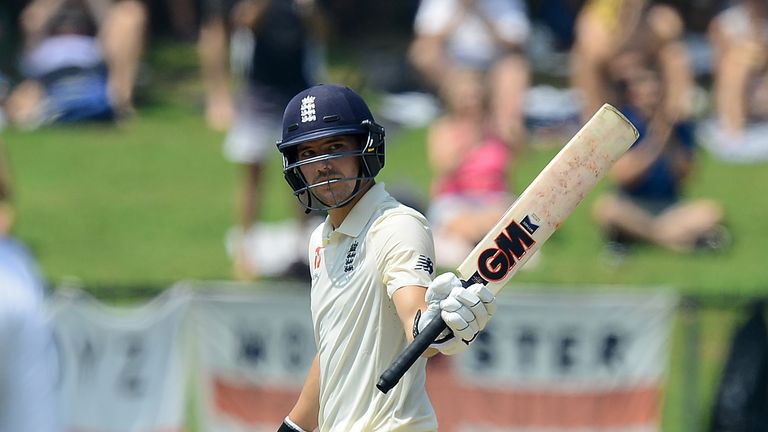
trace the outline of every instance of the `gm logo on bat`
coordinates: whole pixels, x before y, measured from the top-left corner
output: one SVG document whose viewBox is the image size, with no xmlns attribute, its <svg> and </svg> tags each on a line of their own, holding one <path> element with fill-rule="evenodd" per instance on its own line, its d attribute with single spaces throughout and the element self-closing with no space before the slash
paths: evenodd
<svg viewBox="0 0 768 432">
<path fill-rule="evenodd" d="M 490 282 L 502 281 L 536 242 L 532 235 L 540 227 L 531 220 L 539 220 L 534 216 L 526 215 L 520 223 L 513 220 L 505 228 L 494 240 L 496 246 L 485 249 L 478 255 L 477 270 L 469 279 L 469 283 L 481 283 L 485 285 Z"/>
</svg>

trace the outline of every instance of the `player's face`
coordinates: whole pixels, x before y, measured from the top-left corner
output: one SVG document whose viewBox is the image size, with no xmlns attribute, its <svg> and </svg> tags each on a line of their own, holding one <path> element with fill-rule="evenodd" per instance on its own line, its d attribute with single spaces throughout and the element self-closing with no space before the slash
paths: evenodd
<svg viewBox="0 0 768 432">
<path fill-rule="evenodd" d="M 355 189 L 359 174 L 359 142 L 357 138 L 352 136 L 335 136 L 300 144 L 297 149 L 297 157 L 299 162 L 319 157 L 319 161 L 308 163 L 300 167 L 301 172 L 309 185 L 313 195 L 327 205 L 333 205 L 342 202 L 351 196 Z M 338 156 L 336 157 L 322 158 L 322 156 Z M 339 156 L 346 153 L 350 156 Z"/>
</svg>

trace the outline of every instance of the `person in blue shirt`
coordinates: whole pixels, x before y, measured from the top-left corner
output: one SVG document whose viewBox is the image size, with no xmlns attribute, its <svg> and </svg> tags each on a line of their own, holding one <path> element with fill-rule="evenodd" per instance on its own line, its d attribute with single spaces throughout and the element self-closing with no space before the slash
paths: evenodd
<svg viewBox="0 0 768 432">
<path fill-rule="evenodd" d="M 45 285 L 32 256 L 25 247 L 10 235 L 13 220 L 9 198 L 9 190 L 2 155 L 2 146 L 0 142 L 0 431 L 51 432 L 62 432 L 55 390 L 57 376 L 57 354 L 53 337 L 44 308 Z"/>
<path fill-rule="evenodd" d="M 18 242 L 8 235 L 0 235 L 0 348 L 0 428 L 3 431 L 56 432 L 62 431 L 59 423 L 55 389 L 56 377 L 56 349 L 43 307 L 43 289 L 34 264 L 25 248 Z"/>
<path fill-rule="evenodd" d="M 701 249 L 720 249 L 729 241 L 727 231 L 721 224 L 724 214 L 721 204 L 709 199 L 684 199 L 683 194 L 684 183 L 695 167 L 695 145 L 693 124 L 687 121 L 671 122 L 667 116 L 662 115 L 663 92 L 659 74 L 641 53 L 628 51 L 616 57 L 612 74 L 621 102 L 620 109 L 641 133 L 639 139 L 612 168 L 611 176 L 616 186 L 615 190 L 599 198 L 594 205 L 594 215 L 609 240 L 623 244 L 634 241 L 654 244 L 673 251 L 686 252 Z"/>
</svg>

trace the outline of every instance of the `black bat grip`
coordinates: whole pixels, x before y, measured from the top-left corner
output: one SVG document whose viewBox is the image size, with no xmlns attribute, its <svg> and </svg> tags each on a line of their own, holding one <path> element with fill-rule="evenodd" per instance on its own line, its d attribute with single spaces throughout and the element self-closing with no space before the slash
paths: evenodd
<svg viewBox="0 0 768 432">
<path fill-rule="evenodd" d="M 447 327 L 444 321 L 438 316 L 430 322 L 427 325 L 415 338 L 380 377 L 376 387 L 385 394 L 395 386 L 406 372 Z"/>
</svg>

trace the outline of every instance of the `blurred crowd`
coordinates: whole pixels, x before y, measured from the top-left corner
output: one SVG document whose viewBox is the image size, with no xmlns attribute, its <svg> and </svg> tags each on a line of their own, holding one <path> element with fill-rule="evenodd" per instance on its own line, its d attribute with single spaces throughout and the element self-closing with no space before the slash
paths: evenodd
<svg viewBox="0 0 768 432">
<path fill-rule="evenodd" d="M 547 130 L 570 134 L 606 101 L 615 105 L 638 126 L 642 137 L 612 171 L 613 190 L 599 199 L 592 210 L 612 253 L 624 256 L 634 242 L 648 243 L 679 252 L 720 249 L 730 243 L 723 210 L 715 200 L 686 200 L 685 181 L 696 167 L 696 144 L 704 141 L 728 154 L 758 155 L 768 146 L 760 133 L 768 118 L 767 68 L 768 14 L 764 0 L 661 1 L 643 0 L 561 0 L 545 2 L 518 0 L 437 0 L 374 2 L 367 6 L 348 0 L 170 0 L 161 3 L 139 0 L 15 0 L 6 4 L 0 24 L 0 44 L 8 48 L 0 66 L 0 108 L 8 127 L 30 130 L 56 123 L 97 122 L 120 123 L 137 115 L 135 92 L 150 39 L 158 32 L 196 45 L 205 101 L 203 116 L 210 128 L 224 132 L 223 153 L 227 160 L 239 165 L 237 217 L 227 238 L 235 277 L 246 280 L 291 268 L 275 269 L 268 256 L 301 260 L 300 234 L 289 251 L 260 253 L 260 243 L 276 229 L 260 225 L 265 166 L 272 158 L 283 107 L 292 95 L 313 83 L 329 81 L 328 56 L 341 46 L 358 52 L 360 74 L 342 78 L 346 84 L 392 96 L 412 97 L 395 109 L 411 119 L 423 118 L 432 182 L 426 210 L 432 222 L 441 266 L 455 266 L 522 190 L 511 182 L 527 151 Z M 295 221 L 284 228 L 285 235 L 304 232 L 318 216 L 295 210 Z M 382 116 L 393 134 L 399 125 L 396 111 L 389 117 L 382 106 Z M 419 101 L 431 101 L 437 109 L 413 112 Z"/>
<path fill-rule="evenodd" d="M 426 211 L 433 226 L 439 266 L 454 268 L 522 191 L 511 181 L 542 126 L 583 124 L 605 101 L 614 104 L 639 128 L 641 138 L 611 171 L 612 188 L 596 200 L 592 210 L 612 257 L 624 258 L 634 244 L 643 243 L 682 253 L 721 250 L 731 242 L 722 206 L 714 199 L 688 199 L 685 186 L 697 164 L 697 144 L 704 140 L 728 154 L 762 155 L 768 144 L 768 134 L 760 132 L 768 120 L 768 7 L 763 0 L 657 1 L 647 0 L 436 0 L 376 2 L 345 0 L 166 0 L 11 0 L 0 5 L 0 46 L 5 47 L 0 68 L 0 125 L 31 130 L 55 123 L 103 122 L 116 123 L 136 117 L 135 89 L 158 6 L 162 2 L 173 35 L 183 41 L 195 41 L 206 100 L 202 116 L 211 128 L 226 133 L 222 144 L 225 157 L 240 166 L 238 214 L 228 240 L 235 277 L 243 280 L 297 270 L 291 266 L 279 270 L 266 263 L 271 256 L 285 262 L 305 260 L 301 239 L 315 216 L 296 210 L 295 221 L 283 230 L 294 239 L 290 251 L 265 250 L 262 242 L 271 229 L 260 225 L 265 164 L 275 161 L 274 141 L 278 138 L 282 111 L 290 97 L 314 83 L 328 81 L 328 55 L 342 42 L 366 54 L 359 67 L 370 79 L 349 78 L 346 84 L 384 93 L 415 92 L 438 100 L 438 114 L 427 119 L 425 143 L 432 179 Z M 11 238 L 14 215 L 7 172 L 0 164 L 0 300 L 0 317 L 35 336 L 26 338 L 32 357 L 48 343 L 38 317 L 43 290 L 28 252 Z M 555 81 L 564 92 L 550 108 L 551 118 L 532 115 L 540 84 Z M 53 430 L 51 426 L 17 426 L 12 414 L 0 410 L 0 430 Z M 0 386 L 12 385 L 13 370 L 0 368 Z M 1 321 L 0 340 L 5 347 L 17 334 L 5 332 Z M 1 351 L 1 366 L 27 360 L 4 358 L 10 351 Z M 49 390 L 43 382 L 38 389 L 43 396 Z M 45 415 L 29 417 L 46 423 Z M 702 105 L 702 91 L 710 97 Z"/>
</svg>

